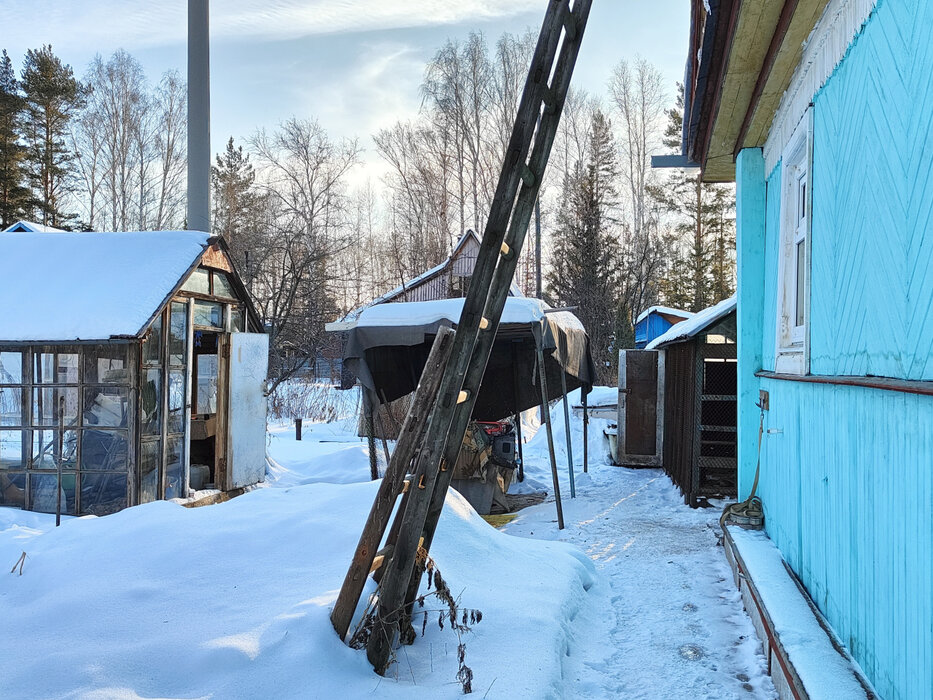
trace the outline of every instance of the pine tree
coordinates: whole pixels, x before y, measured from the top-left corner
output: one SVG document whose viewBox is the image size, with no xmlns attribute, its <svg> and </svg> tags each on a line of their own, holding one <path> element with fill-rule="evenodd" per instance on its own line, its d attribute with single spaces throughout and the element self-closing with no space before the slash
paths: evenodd
<svg viewBox="0 0 933 700">
<path fill-rule="evenodd" d="M 62 211 L 63 196 L 68 190 L 69 167 L 75 156 L 64 141 L 70 122 L 84 103 L 86 90 L 82 84 L 74 78 L 72 69 L 55 56 L 49 44 L 40 49 L 27 51 L 22 74 L 22 88 L 25 95 L 25 137 L 29 175 L 37 205 L 38 218 L 46 225 L 66 228 L 76 216 Z"/>
<path fill-rule="evenodd" d="M 30 191 L 26 185 L 26 175 L 24 171 L 25 148 L 21 141 L 21 120 L 24 103 L 11 61 L 4 49 L 0 55 L 0 228 L 6 228 L 25 216 L 31 203 Z"/>
<path fill-rule="evenodd" d="M 670 261 L 667 274 L 661 283 L 661 296 L 665 304 L 697 312 L 730 296 L 734 290 L 734 192 L 731 188 L 718 185 L 700 183 L 699 175 L 689 176 L 684 171 L 674 171 L 665 182 L 648 188 L 650 196 L 664 209 L 677 218 L 668 242 Z M 664 134 L 664 144 L 672 150 L 681 151 L 684 99 L 684 87 L 679 83 L 676 105 L 667 112 L 668 124 Z"/>
<path fill-rule="evenodd" d="M 557 305 L 572 307 L 588 332 L 600 382 L 611 381 L 613 377 L 615 336 L 618 314 L 620 252 L 611 212 L 617 201 L 618 195 L 615 185 L 619 174 L 615 148 L 608 119 L 600 110 L 594 110 L 588 136 L 588 155 L 586 163 L 578 163 L 563 183 L 562 199 L 564 204 L 559 214 L 552 267 L 547 278 L 548 294 Z"/>
</svg>

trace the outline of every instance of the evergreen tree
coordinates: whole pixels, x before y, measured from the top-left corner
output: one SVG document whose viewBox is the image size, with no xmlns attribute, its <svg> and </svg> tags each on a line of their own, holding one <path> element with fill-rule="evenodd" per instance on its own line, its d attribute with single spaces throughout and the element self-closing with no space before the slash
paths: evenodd
<svg viewBox="0 0 933 700">
<path fill-rule="evenodd" d="M 26 175 L 24 171 L 25 148 L 21 141 L 21 118 L 24 107 L 24 103 L 11 61 L 4 49 L 0 55 L 0 228 L 6 228 L 25 216 L 31 202 L 30 192 L 26 184 Z"/>
<path fill-rule="evenodd" d="M 689 176 L 684 171 L 675 171 L 661 184 L 648 187 L 649 195 L 667 212 L 675 216 L 676 222 L 668 239 L 669 256 L 670 260 L 667 273 L 661 282 L 661 297 L 665 304 L 697 312 L 730 296 L 734 290 L 734 258 L 735 242 L 733 213 L 735 205 L 734 190 L 727 186 L 700 183 L 699 175 Z M 673 150 L 681 151 L 684 99 L 684 87 L 679 83 L 676 105 L 667 112 L 668 124 L 664 134 L 664 145 Z"/>
<path fill-rule="evenodd" d="M 256 261 L 249 261 L 249 251 L 256 248 L 261 245 L 256 238 L 262 233 L 265 208 L 265 199 L 255 186 L 256 173 L 248 155 L 244 153 L 242 146 L 234 147 L 234 138 L 230 136 L 224 153 L 216 155 L 216 165 L 212 167 L 213 210 L 212 221 L 213 232 L 224 237 L 244 278 L 248 281 L 252 278 Z"/>
<path fill-rule="evenodd" d="M 601 111 L 594 110 L 588 136 L 588 155 L 585 163 L 579 163 L 564 180 L 562 199 L 565 205 L 559 213 L 552 267 L 547 277 L 548 294 L 557 305 L 572 307 L 589 334 L 599 382 L 613 381 L 615 338 L 618 315 L 620 252 L 611 212 L 617 201 L 618 195 L 615 184 L 619 176 L 615 145 L 609 121 Z"/>
<path fill-rule="evenodd" d="M 65 141 L 70 122 L 85 102 L 85 87 L 73 77 L 72 69 L 55 56 L 49 44 L 40 49 L 27 51 L 22 74 L 22 88 L 25 95 L 24 129 L 30 178 L 37 203 L 38 219 L 46 225 L 66 228 L 76 216 L 62 211 L 63 197 L 67 192 L 71 161 L 75 158 Z"/>
</svg>

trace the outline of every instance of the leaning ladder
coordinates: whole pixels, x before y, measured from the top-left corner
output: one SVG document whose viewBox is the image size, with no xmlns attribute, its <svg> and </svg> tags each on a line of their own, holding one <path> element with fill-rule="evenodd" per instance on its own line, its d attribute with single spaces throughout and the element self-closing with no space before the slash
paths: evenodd
<svg viewBox="0 0 933 700">
<path fill-rule="evenodd" d="M 410 624 L 410 614 L 421 580 L 421 570 L 415 565 L 419 550 L 429 551 L 450 483 L 451 477 L 481 384 L 555 137 L 593 0 L 565 0 L 550 0 L 520 103 L 470 285 L 449 356 L 440 379 L 435 405 L 428 422 L 411 478 L 409 491 L 397 516 L 400 523 L 392 550 L 385 561 L 372 632 L 367 645 L 367 656 L 378 673 L 384 673 L 400 630 Z M 331 619 L 341 637 L 346 637 L 347 607 L 351 617 L 360 597 L 358 593 L 341 603 L 341 620 Z"/>
</svg>

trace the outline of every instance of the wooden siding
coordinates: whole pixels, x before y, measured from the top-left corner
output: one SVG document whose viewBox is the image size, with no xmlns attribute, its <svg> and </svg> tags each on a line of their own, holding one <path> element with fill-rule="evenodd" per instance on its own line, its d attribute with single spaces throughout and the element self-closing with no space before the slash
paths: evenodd
<svg viewBox="0 0 933 700">
<path fill-rule="evenodd" d="M 779 432 L 766 433 L 763 443 L 760 488 L 768 533 L 881 696 L 890 700 L 928 698 L 933 687 L 933 605 L 933 470 L 929 467 L 933 446 L 933 397 L 870 389 L 762 379 L 762 387 L 770 393 L 770 410 L 766 413 L 765 429 Z"/>
<path fill-rule="evenodd" d="M 767 531 L 881 696 L 890 700 L 932 697 L 933 679 L 933 397 L 858 387 L 836 386 L 762 378 L 759 386 L 771 393 L 762 452 L 760 494 L 764 503 Z M 813 100 L 814 117 L 810 303 L 810 371 L 817 375 L 876 375 L 913 380 L 933 380 L 933 148 L 933 45 L 929 41 L 929 27 L 933 25 L 933 2 L 881 0 L 837 70 Z M 781 173 L 780 162 L 767 177 L 764 244 L 765 256 L 761 338 L 742 335 L 742 342 L 760 343 L 762 369 L 774 370 Z M 757 433 L 758 409 L 743 397 L 740 424 L 742 445 Z M 739 309 L 747 299 L 740 280 Z"/>
<path fill-rule="evenodd" d="M 762 368 L 771 371 L 775 370 L 776 356 L 776 320 L 778 275 L 779 273 L 778 254 L 780 243 L 780 227 L 781 166 L 780 162 L 768 178 L 766 188 L 766 217 L 764 283 L 764 309 L 771 311 L 765 313 L 762 331 Z"/>
<path fill-rule="evenodd" d="M 881 1 L 848 55 L 814 101 L 814 129 L 811 306 L 811 371 L 815 374 L 873 375 L 933 381 L 933 264 L 933 45 L 930 41 L 930 28 L 933 24 L 933 3 L 917 0 Z"/>
</svg>

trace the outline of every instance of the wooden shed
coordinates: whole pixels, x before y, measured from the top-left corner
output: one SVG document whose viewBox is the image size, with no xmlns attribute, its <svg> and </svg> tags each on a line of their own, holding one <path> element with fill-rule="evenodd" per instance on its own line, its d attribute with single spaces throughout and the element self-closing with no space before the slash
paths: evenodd
<svg viewBox="0 0 933 700">
<path fill-rule="evenodd" d="M 695 507 L 700 497 L 734 498 L 736 494 L 737 453 L 736 448 L 737 383 L 736 300 L 732 297 L 675 326 L 648 345 L 648 349 L 663 352 L 663 430 L 662 463 L 665 470 L 680 489 L 687 503 Z"/>
<path fill-rule="evenodd" d="M 229 490 L 262 481 L 265 469 L 265 398 L 263 392 L 268 362 L 268 340 L 221 239 L 195 231 L 124 233 L 6 233 L 0 237 L 0 409 L 0 505 L 54 513 L 60 498 L 61 513 L 102 515 L 156 499 L 186 497 L 192 489 L 208 487 Z"/>
</svg>

